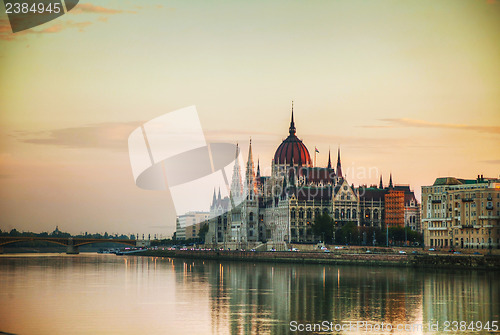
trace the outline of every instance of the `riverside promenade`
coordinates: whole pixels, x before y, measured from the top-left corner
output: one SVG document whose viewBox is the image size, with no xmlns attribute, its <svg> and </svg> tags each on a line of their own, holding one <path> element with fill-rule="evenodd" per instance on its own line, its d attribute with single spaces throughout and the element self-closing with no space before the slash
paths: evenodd
<svg viewBox="0 0 500 335">
<path fill-rule="evenodd" d="M 346 249 L 342 252 L 327 252 L 259 251 L 207 250 L 170 250 L 160 248 L 156 250 L 147 250 L 136 255 L 141 256 L 147 256 L 177 258 L 202 259 L 223 261 L 288 263 L 317 264 L 348 265 L 378 266 L 401 267 L 428 268 L 469 269 L 500 271 L 500 256 L 495 255 L 439 254 L 424 253 L 416 254 L 384 253 L 354 253 L 349 253 Z"/>
</svg>

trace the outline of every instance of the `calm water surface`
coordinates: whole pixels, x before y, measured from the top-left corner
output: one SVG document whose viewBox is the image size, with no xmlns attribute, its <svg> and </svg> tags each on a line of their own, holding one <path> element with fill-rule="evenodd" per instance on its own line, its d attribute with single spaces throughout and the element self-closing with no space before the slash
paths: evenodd
<svg viewBox="0 0 500 335">
<path fill-rule="evenodd" d="M 0 332 L 19 334 L 282 334 L 306 332 L 292 332 L 290 322 L 296 322 L 296 326 L 325 322 L 342 325 L 352 322 L 366 321 L 366 327 L 408 325 L 407 331 L 386 328 L 372 333 L 386 334 L 433 333 L 427 328 L 429 323 L 439 322 L 439 333 L 449 334 L 458 332 L 445 332 L 445 321 L 475 321 L 474 326 L 500 320 L 500 286 L 499 273 L 472 271 L 417 270 L 394 268 L 223 262 L 146 257 L 84 254 L 76 255 L 39 254 L 35 255 L 0 255 Z M 367 334 L 366 329 L 345 328 L 340 333 L 353 334 Z M 326 331 L 317 333 L 339 333 Z"/>
</svg>

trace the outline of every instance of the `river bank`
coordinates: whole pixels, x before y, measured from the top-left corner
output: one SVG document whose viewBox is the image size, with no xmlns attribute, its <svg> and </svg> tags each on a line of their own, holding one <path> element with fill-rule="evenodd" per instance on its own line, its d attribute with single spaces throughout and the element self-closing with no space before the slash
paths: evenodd
<svg viewBox="0 0 500 335">
<path fill-rule="evenodd" d="M 216 250 L 149 250 L 136 254 L 138 256 L 147 256 L 177 258 L 207 259 L 212 260 L 255 262 L 291 263 L 314 264 L 355 265 L 427 268 L 477 269 L 484 270 L 500 270 L 500 257 L 487 255 L 451 255 L 419 254 L 415 255 L 403 254 L 378 254 L 374 253 L 360 254 L 337 253 L 333 252 L 328 253 L 314 252 L 262 252 L 240 251 Z"/>
</svg>

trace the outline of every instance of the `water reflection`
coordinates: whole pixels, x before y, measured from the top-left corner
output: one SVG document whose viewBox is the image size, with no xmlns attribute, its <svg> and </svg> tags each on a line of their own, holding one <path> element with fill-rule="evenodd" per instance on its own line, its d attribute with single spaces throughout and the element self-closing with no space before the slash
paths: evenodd
<svg viewBox="0 0 500 335">
<path fill-rule="evenodd" d="M 235 263 L 220 263 L 210 262 L 200 265 L 198 261 L 177 259 L 172 262 L 184 268 L 184 273 L 176 278 L 185 282 L 190 272 L 192 278 L 209 278 L 211 316 L 214 333 L 219 333 L 228 326 L 231 334 L 262 333 L 284 334 L 290 332 L 290 321 L 305 324 L 326 321 L 340 323 L 364 321 L 373 324 L 389 323 L 394 327 L 399 324 L 416 325 L 411 333 L 427 333 L 429 322 L 440 321 L 439 331 L 444 331 L 444 321 L 462 320 L 487 322 L 499 319 L 499 285 L 494 273 L 460 271 L 428 270 L 424 271 L 405 268 L 394 268 L 306 265 Z"/>
<path fill-rule="evenodd" d="M 365 321 L 373 325 L 381 322 L 392 324 L 426 324 L 430 322 L 450 320 L 485 321 L 499 320 L 499 281 L 495 279 L 498 274 L 481 272 L 427 271 L 399 268 L 360 267 L 286 264 L 215 262 L 211 261 L 81 254 L 76 256 L 57 255 L 19 256 L 0 256 L 0 331 L 22 334 L 58 334 L 62 333 L 83 334 L 133 334 L 138 333 L 167 334 L 290 334 L 290 321 L 305 324 L 326 321 L 337 323 Z M 412 333 L 427 333 L 426 327 Z"/>
</svg>

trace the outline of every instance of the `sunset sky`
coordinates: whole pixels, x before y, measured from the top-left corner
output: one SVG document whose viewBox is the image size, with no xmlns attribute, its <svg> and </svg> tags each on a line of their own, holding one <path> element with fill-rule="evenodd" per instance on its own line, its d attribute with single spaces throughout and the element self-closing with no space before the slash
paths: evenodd
<svg viewBox="0 0 500 335">
<path fill-rule="evenodd" d="M 329 146 L 334 156 L 339 145 L 348 181 L 356 185 L 377 183 L 381 173 L 386 183 L 392 171 L 395 184 L 410 184 L 420 197 L 420 186 L 432 184 L 439 175 L 474 179 L 479 173 L 487 177 L 500 177 L 500 0 L 317 1 L 139 1 L 83 1 L 66 15 L 38 27 L 13 34 L 2 4 L 0 13 L 0 229 L 42 232 L 58 229 L 69 232 L 148 233 L 169 236 L 175 231 L 175 213 L 169 191 L 146 191 L 134 185 L 127 148 L 127 136 L 142 123 L 179 108 L 196 105 L 207 141 L 240 143 L 246 156 L 250 136 L 255 159 L 260 158 L 261 168 L 269 174 L 271 158 L 288 131 L 291 103 L 293 99 L 297 133 L 314 156 L 314 147 L 318 147 L 317 165 L 326 165 Z M 367 169 L 378 173 L 363 174 Z"/>
</svg>

